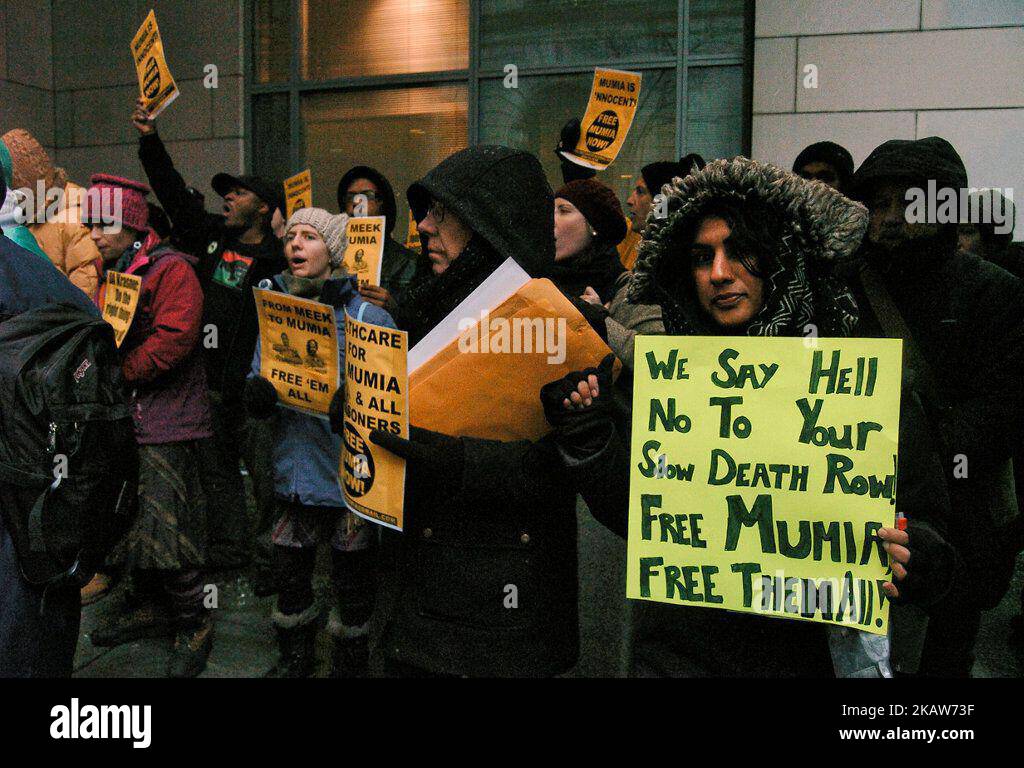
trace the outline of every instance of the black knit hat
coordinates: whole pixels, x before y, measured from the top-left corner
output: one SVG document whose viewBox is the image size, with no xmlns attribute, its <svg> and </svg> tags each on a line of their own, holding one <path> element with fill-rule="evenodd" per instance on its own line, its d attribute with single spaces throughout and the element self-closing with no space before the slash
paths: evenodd
<svg viewBox="0 0 1024 768">
<path fill-rule="evenodd" d="M 699 170 L 704 168 L 706 164 L 703 158 L 694 152 L 685 156 L 678 161 L 658 161 L 644 166 L 640 171 L 651 197 L 660 194 L 663 186 L 671 183 L 672 179 L 677 177 L 684 178 L 690 174 L 695 164 Z"/>
<path fill-rule="evenodd" d="M 626 235 L 626 223 L 621 206 L 614 192 L 606 185 L 594 179 L 579 179 L 568 183 L 555 192 L 554 197 L 565 199 L 577 208 L 600 238 L 614 245 L 619 244 Z"/>
<path fill-rule="evenodd" d="M 910 186 L 926 187 L 929 180 L 934 180 L 937 188 L 950 188 L 960 190 L 967 187 L 968 177 L 963 161 L 952 145 L 944 139 L 935 136 L 917 140 L 889 140 L 873 150 L 854 175 L 849 196 L 861 201 L 865 200 L 874 186 L 885 181 L 899 181 Z"/>
<path fill-rule="evenodd" d="M 845 148 L 831 141 L 822 141 L 810 145 L 801 151 L 793 163 L 792 171 L 799 175 L 800 170 L 809 163 L 820 162 L 830 165 L 836 171 L 842 190 L 847 190 L 854 170 L 854 163 L 851 153 Z"/>
</svg>

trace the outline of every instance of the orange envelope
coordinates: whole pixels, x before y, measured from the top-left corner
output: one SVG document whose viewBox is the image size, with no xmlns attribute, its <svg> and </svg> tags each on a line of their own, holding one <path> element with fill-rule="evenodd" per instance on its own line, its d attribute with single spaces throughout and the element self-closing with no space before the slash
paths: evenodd
<svg viewBox="0 0 1024 768">
<path fill-rule="evenodd" d="M 489 342 L 481 334 L 481 320 L 410 374 L 410 421 L 412 425 L 452 435 L 505 440 L 538 439 L 551 430 L 544 416 L 539 394 L 542 386 L 573 371 L 596 366 L 611 351 L 567 298 L 548 279 L 532 279 L 492 310 L 486 319 Z M 546 343 L 527 351 L 526 328 L 538 329 L 542 323 L 545 328 L 544 341 L 550 338 L 548 328 L 564 337 L 564 359 L 553 363 L 554 350 Z M 506 328 L 519 329 L 519 351 L 493 351 L 501 346 L 497 341 L 503 322 Z M 477 343 L 474 351 L 468 341 L 475 335 Z M 615 376 L 622 365 L 616 361 Z"/>
</svg>

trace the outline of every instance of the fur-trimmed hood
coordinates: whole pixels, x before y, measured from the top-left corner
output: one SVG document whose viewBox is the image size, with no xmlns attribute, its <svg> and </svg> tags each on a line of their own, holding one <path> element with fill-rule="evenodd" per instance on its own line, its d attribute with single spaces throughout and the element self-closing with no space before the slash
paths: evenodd
<svg viewBox="0 0 1024 768">
<path fill-rule="evenodd" d="M 818 335 L 847 335 L 857 319 L 856 306 L 846 286 L 836 276 L 837 267 L 852 258 L 868 227 L 867 209 L 820 182 L 808 181 L 775 166 L 740 157 L 713 161 L 700 170 L 663 187 L 669 215 L 663 220 L 650 216 L 629 286 L 629 301 L 638 304 L 675 304 L 690 332 L 716 332 L 697 304 L 691 279 L 672 280 L 690 266 L 684 239 L 708 209 L 717 203 L 728 202 L 754 208 L 779 232 L 779 245 L 771 249 L 776 262 L 766 274 L 766 305 L 747 328 L 748 335 L 803 335 L 806 324 L 816 325 Z M 688 286 L 683 295 L 672 296 L 665 288 L 669 285 Z"/>
</svg>

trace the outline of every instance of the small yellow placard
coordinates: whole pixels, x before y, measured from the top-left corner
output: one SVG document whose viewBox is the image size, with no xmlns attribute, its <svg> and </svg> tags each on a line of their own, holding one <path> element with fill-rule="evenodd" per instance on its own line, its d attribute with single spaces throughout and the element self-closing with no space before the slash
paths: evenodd
<svg viewBox="0 0 1024 768">
<path fill-rule="evenodd" d="M 260 333 L 260 374 L 273 384 L 283 405 L 302 412 L 322 416 L 328 414 L 331 400 L 339 384 L 338 342 L 334 308 L 328 305 L 274 291 L 253 288 Z"/>
<path fill-rule="evenodd" d="M 418 231 L 418 226 L 411 209 L 408 216 L 409 222 L 405 246 L 411 250 L 420 251 L 421 245 L 420 235 Z"/>
<path fill-rule="evenodd" d="M 177 98 L 179 91 L 166 61 L 161 38 L 155 15 L 155 11 L 151 10 L 132 40 L 130 48 L 135 66 L 141 95 L 144 101 L 145 108 L 154 119 Z"/>
<path fill-rule="evenodd" d="M 590 97 L 585 115 L 581 123 L 580 139 L 572 152 L 562 151 L 562 155 L 574 163 L 600 171 L 608 167 L 616 158 L 624 143 L 637 108 L 642 78 L 639 73 L 597 68 L 595 72 Z"/>
<path fill-rule="evenodd" d="M 350 217 L 346 228 L 346 248 L 343 265 L 347 273 L 358 276 L 359 284 L 380 285 L 380 280 L 384 244 L 385 216 L 373 217 Z"/>
<path fill-rule="evenodd" d="M 635 599 L 722 609 L 845 626 L 875 634 L 886 634 L 890 605 L 881 585 L 892 578 L 888 558 L 876 533 L 881 527 L 893 527 L 897 508 L 897 468 L 902 357 L 900 340 L 862 339 L 638 336 L 636 340 L 627 563 L 627 596 Z"/>
<path fill-rule="evenodd" d="M 361 322 L 346 314 L 345 395 L 343 449 L 339 472 L 347 506 L 361 517 L 399 531 L 403 530 L 404 514 L 405 461 L 369 440 L 371 430 L 381 430 L 405 438 L 409 436 L 407 354 L 408 333 Z"/>
<path fill-rule="evenodd" d="M 309 206 L 311 202 L 311 171 L 307 169 L 285 180 L 284 185 L 286 205 L 286 221 L 295 211 Z"/>
<path fill-rule="evenodd" d="M 106 284 L 104 290 L 103 318 L 113 327 L 117 347 L 121 346 L 131 325 L 140 297 L 142 280 L 140 276 L 126 274 L 110 270 L 106 274 Z"/>
</svg>

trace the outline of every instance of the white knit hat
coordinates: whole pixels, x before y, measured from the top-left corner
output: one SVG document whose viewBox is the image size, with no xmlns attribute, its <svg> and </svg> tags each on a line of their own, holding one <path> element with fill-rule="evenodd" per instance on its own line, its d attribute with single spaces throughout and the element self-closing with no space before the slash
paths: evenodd
<svg viewBox="0 0 1024 768">
<path fill-rule="evenodd" d="M 334 268 L 341 264 L 345 252 L 346 244 L 345 234 L 349 216 L 344 213 L 334 215 L 322 208 L 306 207 L 295 211 L 287 221 L 285 229 L 286 234 L 295 224 L 303 224 L 311 226 L 320 234 L 326 245 L 330 258 L 330 263 Z"/>
</svg>

